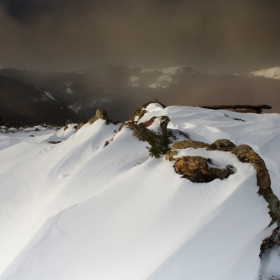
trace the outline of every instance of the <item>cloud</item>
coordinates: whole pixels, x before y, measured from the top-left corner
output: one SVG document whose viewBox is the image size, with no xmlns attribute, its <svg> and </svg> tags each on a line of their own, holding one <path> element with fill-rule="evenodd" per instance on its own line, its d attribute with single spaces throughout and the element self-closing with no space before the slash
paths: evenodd
<svg viewBox="0 0 280 280">
<path fill-rule="evenodd" d="M 280 0 L 209 1 L 179 0 L 162 0 L 144 1 L 129 0 L 110 1 L 47 0 L 43 1 L 35 0 L 0 0 L 0 34 L 1 38 L 0 53 L 0 65 L 22 68 L 49 70 L 69 70 L 82 68 L 95 63 L 111 63 L 141 66 L 149 64 L 161 66 L 178 65 L 187 65 L 203 72 L 215 73 L 244 72 L 266 67 L 280 65 L 280 37 L 279 33 L 280 21 L 278 13 L 280 6 Z"/>
</svg>

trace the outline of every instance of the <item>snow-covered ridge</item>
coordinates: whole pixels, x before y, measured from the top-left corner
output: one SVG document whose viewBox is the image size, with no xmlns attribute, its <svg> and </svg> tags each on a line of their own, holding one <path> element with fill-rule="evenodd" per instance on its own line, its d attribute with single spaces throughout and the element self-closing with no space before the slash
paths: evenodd
<svg viewBox="0 0 280 280">
<path fill-rule="evenodd" d="M 256 171 L 252 165 L 240 162 L 232 153 L 189 148 L 181 150 L 177 156 L 200 156 L 213 159 L 213 164 L 223 167 L 230 163 L 237 172 L 223 180 L 217 179 L 208 183 L 193 183 L 174 172 L 173 163 L 164 158 L 150 158 L 148 150 L 149 144 L 135 137 L 128 124 L 144 124 L 154 117 L 154 122 L 146 126 L 151 132 L 160 133 L 162 115 L 170 118 L 168 131 L 182 131 L 193 140 L 210 144 L 219 139 L 225 138 L 237 145 L 248 144 L 263 158 L 270 173 L 273 192 L 280 197 L 279 159 L 280 155 L 280 116 L 276 114 L 245 114 L 179 106 L 164 107 L 158 103 L 152 103 L 145 107 L 145 114 L 129 122 L 121 129 L 116 125 L 101 119 L 86 124 L 77 131 L 75 123 L 57 130 L 46 129 L 0 134 L 0 249 L 0 280 L 71 280 L 84 279 L 113 280 L 118 279 L 141 280 L 179 280 L 183 279 L 214 280 L 258 279 L 260 266 L 264 277 L 280 276 L 278 251 L 272 251 L 265 263 L 259 260 L 260 245 L 276 226 L 267 227 L 271 220 L 265 199 L 257 194 Z M 233 119 L 244 119 L 243 123 Z"/>
<path fill-rule="evenodd" d="M 249 75 L 254 76 L 259 76 L 267 78 L 276 79 L 280 79 L 280 67 L 273 67 L 273 68 L 258 70 L 260 71 L 256 71 L 249 73 Z"/>
</svg>

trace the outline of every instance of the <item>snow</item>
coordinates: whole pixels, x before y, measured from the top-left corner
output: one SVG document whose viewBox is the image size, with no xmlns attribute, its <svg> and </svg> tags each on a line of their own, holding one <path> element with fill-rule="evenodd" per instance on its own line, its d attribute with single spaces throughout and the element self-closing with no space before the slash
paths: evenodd
<svg viewBox="0 0 280 280">
<path fill-rule="evenodd" d="M 68 129 L 53 130 L 41 127 L 40 131 L 28 130 L 11 133 L 0 133 L 0 193 L 0 280 L 22 280 L 121 279 L 178 279 L 215 280 L 258 279 L 259 270 L 266 275 L 279 275 L 278 261 L 279 252 L 273 251 L 262 264 L 259 259 L 260 245 L 264 238 L 270 235 L 275 225 L 268 227 L 270 220 L 266 201 L 257 194 L 256 175 L 255 169 L 249 164 L 241 163 L 235 156 L 228 152 L 187 149 L 180 151 L 179 155 L 198 155 L 213 159 L 213 163 L 221 168 L 230 163 L 237 172 L 224 180 L 217 179 L 209 183 L 193 183 L 175 173 L 172 163 L 163 158 L 157 159 L 149 157 L 146 142 L 139 141 L 127 127 L 115 134 L 119 127 L 99 119 L 92 126 L 88 123 L 75 133 L 75 124 L 69 124 Z M 171 120 L 168 127 L 172 129 L 179 129 L 189 134 L 192 139 L 210 143 L 221 138 L 226 138 L 237 144 L 249 144 L 265 161 L 271 176 L 273 192 L 280 197 L 280 146 L 280 116 L 276 114 L 246 114 L 224 111 L 214 111 L 200 108 L 173 106 L 164 108 L 159 104 L 154 103 L 147 106 L 147 112 L 139 121 L 144 122 L 152 117 L 168 115 Z M 156 129 L 160 125 L 157 120 L 149 129 Z M 114 139 L 104 148 L 105 143 L 115 135 Z M 58 144 L 50 144 L 49 141 L 62 141 Z M 246 122 L 237 121 L 232 118 L 240 118 Z"/>
<path fill-rule="evenodd" d="M 276 79 L 280 79 L 280 67 L 274 67 L 272 68 L 264 69 L 257 71 L 255 71 L 248 74 L 250 75 L 257 76 L 261 76 L 267 78 Z"/>
<path fill-rule="evenodd" d="M 48 98 L 53 100 L 56 101 L 56 100 L 52 95 L 51 93 L 45 91 L 44 94 L 45 92 L 45 94 Z"/>
</svg>

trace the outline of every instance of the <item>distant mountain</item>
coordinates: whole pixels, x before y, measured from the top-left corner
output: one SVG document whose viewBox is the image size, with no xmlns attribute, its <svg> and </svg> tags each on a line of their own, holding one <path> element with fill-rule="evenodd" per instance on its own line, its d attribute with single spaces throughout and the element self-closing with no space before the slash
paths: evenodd
<svg viewBox="0 0 280 280">
<path fill-rule="evenodd" d="M 108 110 L 110 119 L 123 121 L 128 118 L 134 108 L 150 100 L 158 99 L 167 105 L 210 105 L 265 104 L 272 105 L 273 109 L 269 112 L 280 112 L 280 79 L 265 79 L 256 74 L 242 75 L 224 75 L 220 76 L 206 75 L 186 66 L 176 66 L 162 69 L 154 67 L 140 68 L 132 68 L 116 65 L 97 65 L 80 71 L 66 73 L 25 71 L 12 69 L 0 69 L 0 75 L 16 79 L 26 84 L 30 84 L 50 93 L 59 102 L 60 106 L 64 108 L 64 112 L 71 111 L 73 116 L 85 122 L 95 114 L 97 108 Z M 61 114 L 58 109 L 54 114 Z M 267 72 L 272 76 L 272 70 Z"/>
<path fill-rule="evenodd" d="M 14 79 L 2 76 L 0 76 L 0 117 L 12 123 L 17 126 L 22 126 L 28 124 L 36 124 L 44 122 L 50 122 L 58 124 L 64 124 L 67 119 L 72 118 L 76 119 L 78 116 L 66 107 L 50 93 L 36 86 L 28 85 Z"/>
<path fill-rule="evenodd" d="M 273 68 L 258 70 L 260 71 L 256 71 L 249 73 L 249 76 L 259 76 L 267 78 L 275 79 L 279 79 L 280 81 L 280 67 L 273 67 Z"/>
</svg>

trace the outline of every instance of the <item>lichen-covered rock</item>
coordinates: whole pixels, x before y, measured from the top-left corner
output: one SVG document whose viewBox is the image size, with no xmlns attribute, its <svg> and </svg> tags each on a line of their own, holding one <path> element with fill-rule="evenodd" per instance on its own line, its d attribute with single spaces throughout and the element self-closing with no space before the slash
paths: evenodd
<svg viewBox="0 0 280 280">
<path fill-rule="evenodd" d="M 201 148 L 205 148 L 207 150 L 213 150 L 213 149 L 209 144 L 198 141 L 188 140 L 184 140 L 186 141 L 181 141 L 174 143 L 171 147 L 170 146 L 171 150 L 178 149 L 195 148 L 193 149 Z"/>
<path fill-rule="evenodd" d="M 256 170 L 257 176 L 257 184 L 259 187 L 258 193 L 263 196 L 268 203 L 268 207 L 270 211 L 269 213 L 272 219 L 272 222 L 277 221 L 279 222 L 280 218 L 280 203 L 277 197 L 273 192 L 271 188 L 271 182 L 268 170 L 267 169 L 264 160 L 256 153 L 254 151 L 250 146 L 246 145 L 238 145 L 231 153 L 235 154 L 240 161 L 252 164 Z"/>
<path fill-rule="evenodd" d="M 108 115 L 106 111 L 101 109 L 97 109 L 96 112 L 95 116 L 91 118 L 88 122 L 91 124 L 92 124 L 96 121 L 100 119 L 102 120 L 106 120 L 106 124 L 108 121 Z"/>
<path fill-rule="evenodd" d="M 229 175 L 235 173 L 229 165 L 226 169 L 221 169 L 213 167 L 209 167 L 212 163 L 211 159 L 207 159 L 199 156 L 185 156 L 175 160 L 174 168 L 177 173 L 181 174 L 183 178 L 186 178 L 193 182 L 199 183 L 203 183 L 210 182 L 218 178 L 222 180 L 228 177 Z"/>
<path fill-rule="evenodd" d="M 211 144 L 211 147 L 216 150 L 223 151 L 231 151 L 237 146 L 229 140 L 227 139 L 219 139 L 217 140 Z"/>
</svg>

